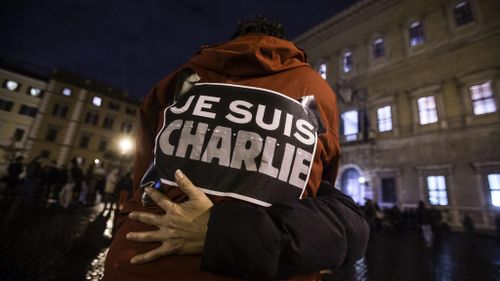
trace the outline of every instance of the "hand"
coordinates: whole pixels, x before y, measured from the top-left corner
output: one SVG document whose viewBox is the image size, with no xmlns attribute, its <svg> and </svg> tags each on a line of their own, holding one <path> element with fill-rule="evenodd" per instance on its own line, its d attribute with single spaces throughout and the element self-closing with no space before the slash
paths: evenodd
<svg viewBox="0 0 500 281">
<path fill-rule="evenodd" d="M 160 192 L 151 188 L 146 188 L 146 192 L 156 204 L 166 211 L 166 215 L 158 215 L 146 212 L 133 212 L 129 214 L 130 218 L 158 227 L 158 230 L 142 232 L 131 232 L 127 234 L 126 239 L 139 242 L 162 242 L 161 246 L 148 252 L 133 257 L 130 261 L 133 264 L 139 264 L 146 263 L 167 255 L 176 254 L 197 254 L 202 252 L 207 230 L 207 226 L 210 215 L 211 208 L 213 205 L 209 198 L 199 189 L 178 169 L 175 173 L 175 179 L 180 189 L 189 197 L 188 201 L 178 204 L 173 202 Z"/>
</svg>

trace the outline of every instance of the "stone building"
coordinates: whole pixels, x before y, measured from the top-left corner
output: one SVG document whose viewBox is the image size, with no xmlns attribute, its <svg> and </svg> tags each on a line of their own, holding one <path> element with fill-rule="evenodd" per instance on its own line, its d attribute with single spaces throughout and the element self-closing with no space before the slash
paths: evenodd
<svg viewBox="0 0 500 281">
<path fill-rule="evenodd" d="M 454 227 L 460 225 L 465 214 L 469 214 L 479 228 L 493 228 L 495 216 L 500 213 L 500 98 L 500 2 L 495 0 L 362 0 L 296 38 L 295 42 L 308 53 L 310 62 L 335 90 L 341 114 L 342 160 L 337 184 L 362 205 L 366 198 L 372 198 L 382 207 L 415 208 L 419 200 L 443 211 Z"/>
<path fill-rule="evenodd" d="M 13 158 L 26 153 L 26 146 L 29 134 L 30 134 L 34 118 L 37 116 L 40 102 L 43 96 L 47 81 L 44 77 L 34 76 L 34 75 L 11 71 L 6 69 L 0 69 L 0 80 L 1 84 L 0 93 L 0 169 L 4 169 Z"/>
<path fill-rule="evenodd" d="M 43 80 L 39 80 L 18 74 L 14 71 L 0 70 L 3 86 L 1 100 L 2 105 L 0 117 L 2 135 L 2 145 L 9 145 L 13 137 L 14 144 L 21 149 L 15 153 L 26 157 L 25 164 L 38 157 L 46 164 L 54 161 L 58 165 L 68 165 L 72 159 L 76 159 L 84 167 L 92 163 L 98 164 L 107 168 L 111 166 L 119 166 L 124 169 L 131 169 L 133 162 L 133 147 L 139 128 L 139 111 L 140 101 L 127 97 L 126 93 L 103 83 L 85 78 L 70 72 L 62 70 L 55 70 Z M 29 120 L 23 115 L 21 107 L 25 104 L 33 110 L 28 112 Z M 40 89 L 40 94 L 35 96 L 31 93 L 32 89 Z M 13 83 L 17 83 L 17 89 L 8 89 L 14 87 Z M 7 101 L 14 105 L 4 105 Z M 23 129 L 23 134 L 19 133 L 18 129 Z"/>
</svg>

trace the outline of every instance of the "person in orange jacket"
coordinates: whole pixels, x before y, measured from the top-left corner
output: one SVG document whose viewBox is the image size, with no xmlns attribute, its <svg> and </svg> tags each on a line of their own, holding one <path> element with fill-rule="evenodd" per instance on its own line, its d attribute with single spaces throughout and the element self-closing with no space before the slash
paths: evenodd
<svg viewBox="0 0 500 281">
<path fill-rule="evenodd" d="M 307 64 L 306 54 L 291 42 L 284 39 L 282 26 L 261 16 L 241 24 L 231 40 L 215 46 L 203 47 L 181 68 L 160 81 L 146 97 L 141 107 L 141 127 L 134 167 L 134 196 L 127 203 L 119 216 L 118 228 L 107 256 L 103 280 L 239 280 L 243 279 L 264 280 L 320 280 L 320 270 L 334 268 L 355 260 L 363 255 L 367 245 L 368 227 L 363 214 L 353 200 L 334 187 L 339 165 L 340 150 L 339 139 L 339 114 L 336 103 L 336 97 L 326 81 Z M 225 158 L 221 155 L 215 163 L 226 173 L 216 179 L 222 182 L 229 177 L 246 169 L 241 181 L 254 177 L 281 179 L 283 184 L 290 184 L 295 169 L 295 182 L 304 184 L 298 189 L 285 186 L 281 195 L 274 194 L 269 204 L 265 202 L 266 195 L 257 199 L 245 194 L 246 190 L 223 192 L 201 186 L 200 179 L 210 173 L 190 173 L 168 167 L 176 165 L 178 158 L 187 157 L 190 151 L 159 157 L 159 153 L 167 154 L 173 138 L 179 138 L 180 125 L 187 121 L 174 122 L 171 112 L 180 112 L 188 107 L 189 101 L 175 96 L 187 85 L 202 90 L 234 91 L 239 98 L 248 91 L 248 103 L 233 100 L 233 120 L 244 120 L 255 109 L 282 105 L 277 103 L 267 103 L 262 99 L 252 98 L 253 93 L 283 100 L 303 100 L 310 95 L 314 98 L 320 124 L 312 134 L 312 122 L 295 123 L 287 122 L 296 116 L 288 117 L 280 136 L 273 131 L 275 122 L 263 117 L 260 124 L 269 134 L 266 140 L 291 140 L 294 136 L 303 143 L 310 144 L 309 139 L 314 139 L 314 148 L 311 152 L 295 149 L 292 157 L 286 153 L 266 164 L 267 169 L 262 172 L 266 143 L 258 145 L 245 138 L 258 150 L 252 159 L 233 160 L 239 152 L 233 151 Z M 209 130 L 221 102 L 230 95 L 198 104 L 190 116 L 198 115 L 207 122 Z M 155 188 L 142 188 L 152 163 L 171 170 L 161 177 L 162 185 Z M 199 148 L 193 145 L 191 149 L 191 158 L 202 167 L 208 162 L 206 154 Z M 286 172 L 283 177 L 277 175 L 277 164 L 304 156 L 299 163 L 281 165 Z M 222 140 L 213 145 L 215 150 L 225 154 Z M 259 193 L 275 187 L 256 184 Z M 238 130 L 239 126 L 216 126 L 228 130 Z M 156 204 L 143 204 L 145 198 L 151 198 Z M 291 134 L 292 123 L 298 130 L 295 135 Z M 199 155 L 193 156 L 196 149 L 200 150 Z M 237 146 L 232 138 L 229 144 Z M 173 134 L 162 138 L 166 132 Z M 250 148 L 245 153 L 253 153 Z"/>
</svg>

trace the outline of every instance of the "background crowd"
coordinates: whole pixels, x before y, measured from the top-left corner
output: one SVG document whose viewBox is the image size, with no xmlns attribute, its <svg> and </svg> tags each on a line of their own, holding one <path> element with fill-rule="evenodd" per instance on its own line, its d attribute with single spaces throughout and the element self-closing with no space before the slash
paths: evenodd
<svg viewBox="0 0 500 281">
<path fill-rule="evenodd" d="M 57 165 L 55 161 L 44 163 L 38 157 L 25 164 L 23 157 L 18 157 L 8 165 L 5 174 L 1 176 L 0 189 L 0 201 L 5 202 L 10 202 L 16 199 L 28 204 L 37 204 L 58 203 L 63 209 L 68 209 L 77 204 L 90 206 L 103 202 L 107 208 L 115 208 L 117 203 L 119 208 L 132 195 L 132 186 L 131 173 L 116 166 L 105 167 L 102 162 L 98 163 L 91 163 L 84 168 L 77 159 L 73 159 L 66 165 Z"/>
<path fill-rule="evenodd" d="M 16 200 L 29 204 L 58 204 L 66 210 L 76 205 L 92 206 L 103 202 L 106 209 L 121 208 L 125 202 L 132 194 L 132 185 L 131 172 L 122 170 L 117 166 L 110 165 L 106 167 L 101 163 L 91 163 L 84 168 L 76 158 L 66 165 L 57 165 L 55 161 L 43 163 L 39 157 L 28 163 L 24 163 L 23 157 L 16 157 L 8 166 L 0 181 L 0 201 L 6 203 Z M 367 198 L 365 205 L 361 207 L 370 226 L 370 240 L 377 240 L 381 232 L 392 232 L 401 233 L 405 231 L 414 231 L 418 232 L 424 245 L 430 247 L 439 242 L 443 235 L 451 231 L 450 214 L 435 207 L 427 207 L 423 201 L 419 202 L 418 207 L 413 209 L 409 208 L 402 210 L 396 205 L 390 208 L 381 209 L 377 203 Z M 462 220 L 463 230 L 472 236 L 476 231 L 474 221 L 469 215 L 465 215 Z M 500 215 L 496 220 L 496 233 L 500 239 Z"/>
</svg>

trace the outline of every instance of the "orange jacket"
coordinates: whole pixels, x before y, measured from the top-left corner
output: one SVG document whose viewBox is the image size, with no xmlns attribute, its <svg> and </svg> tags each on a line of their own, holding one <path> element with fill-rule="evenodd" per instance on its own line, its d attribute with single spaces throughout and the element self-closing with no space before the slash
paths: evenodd
<svg viewBox="0 0 500 281">
<path fill-rule="evenodd" d="M 337 175 L 339 154 L 338 127 L 339 117 L 335 96 L 328 83 L 317 74 L 307 63 L 305 53 L 288 41 L 269 36 L 257 35 L 246 35 L 219 45 L 203 48 L 184 65 L 200 75 L 202 82 L 226 83 L 264 88 L 282 93 L 294 99 L 309 95 L 315 96 L 327 132 L 319 136 L 314 160 L 305 195 L 314 198 L 322 180 L 325 180 L 333 184 Z M 200 271 L 201 256 L 169 256 L 144 265 L 131 265 L 129 261 L 131 257 L 155 248 L 158 244 L 130 242 L 124 238 L 128 232 L 150 230 L 151 227 L 125 217 L 130 211 L 146 211 L 162 213 L 157 207 L 141 207 L 141 191 L 139 187 L 140 180 L 153 158 L 155 136 L 163 123 L 161 111 L 171 102 L 179 71 L 176 71 L 159 82 L 146 97 L 141 108 L 141 132 L 138 139 L 134 170 L 134 196 L 126 205 L 120 216 L 118 228 L 106 260 L 104 281 L 116 280 L 240 280 L 234 278 Z M 182 200 L 183 194 L 176 188 L 165 187 L 165 194 L 174 200 Z M 312 273 L 289 280 L 318 280 L 319 273 Z"/>
</svg>

